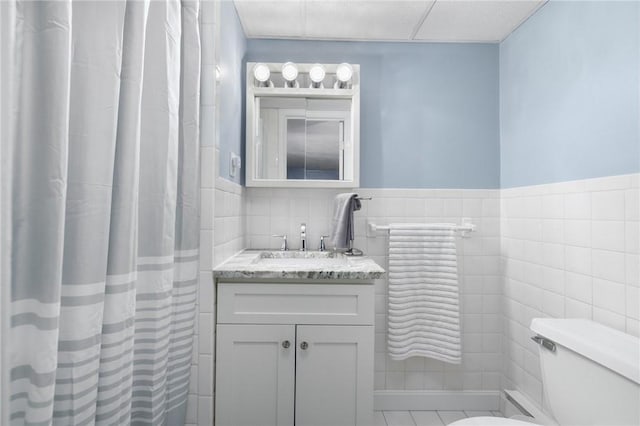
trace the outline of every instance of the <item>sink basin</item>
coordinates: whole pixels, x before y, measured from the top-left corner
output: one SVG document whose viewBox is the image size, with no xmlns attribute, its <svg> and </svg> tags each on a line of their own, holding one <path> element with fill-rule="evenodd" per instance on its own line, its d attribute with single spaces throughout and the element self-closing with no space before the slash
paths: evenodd
<svg viewBox="0 0 640 426">
<path fill-rule="evenodd" d="M 262 251 L 258 257 L 262 259 L 347 259 L 344 254 L 332 251 L 306 251 L 293 250 L 289 251 Z"/>
<path fill-rule="evenodd" d="M 262 251 L 255 259 L 252 263 L 268 266 L 283 267 L 325 268 L 333 266 L 342 266 L 347 265 L 349 261 L 348 257 L 343 254 L 329 251 L 322 252 L 316 251 Z"/>
</svg>

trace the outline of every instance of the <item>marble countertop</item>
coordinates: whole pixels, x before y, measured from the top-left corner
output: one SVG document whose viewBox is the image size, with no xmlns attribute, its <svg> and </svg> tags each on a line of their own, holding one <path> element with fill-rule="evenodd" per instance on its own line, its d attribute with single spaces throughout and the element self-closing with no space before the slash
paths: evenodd
<svg viewBox="0 0 640 426">
<path fill-rule="evenodd" d="M 370 280 L 380 278 L 384 275 L 385 270 L 370 258 L 365 256 L 346 256 L 341 253 L 308 251 L 309 252 L 290 251 L 284 252 L 268 250 L 244 250 L 213 269 L 214 278 L 223 279 L 301 279 L 324 280 Z"/>
</svg>

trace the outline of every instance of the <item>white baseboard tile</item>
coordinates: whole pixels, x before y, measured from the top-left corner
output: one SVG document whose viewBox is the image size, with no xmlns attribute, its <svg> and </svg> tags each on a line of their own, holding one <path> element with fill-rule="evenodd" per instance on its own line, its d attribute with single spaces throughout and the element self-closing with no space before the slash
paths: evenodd
<svg viewBox="0 0 640 426">
<path fill-rule="evenodd" d="M 379 390 L 374 392 L 374 409 L 391 411 L 422 410 L 491 411 L 500 411 L 500 391 L 409 391 Z"/>
<path fill-rule="evenodd" d="M 516 415 L 532 416 L 535 422 L 547 426 L 556 426 L 557 424 L 552 418 L 542 411 L 530 400 L 522 393 L 516 390 L 505 390 L 501 402 L 501 410 L 505 417 L 513 417 Z"/>
</svg>

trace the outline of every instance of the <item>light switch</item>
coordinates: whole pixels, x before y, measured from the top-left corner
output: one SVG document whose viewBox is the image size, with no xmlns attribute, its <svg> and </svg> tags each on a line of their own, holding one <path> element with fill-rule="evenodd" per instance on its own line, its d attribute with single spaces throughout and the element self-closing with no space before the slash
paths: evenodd
<svg viewBox="0 0 640 426">
<path fill-rule="evenodd" d="M 235 153 L 231 153 L 230 156 L 229 176 L 231 177 L 235 177 L 241 167 L 241 157 Z"/>
</svg>

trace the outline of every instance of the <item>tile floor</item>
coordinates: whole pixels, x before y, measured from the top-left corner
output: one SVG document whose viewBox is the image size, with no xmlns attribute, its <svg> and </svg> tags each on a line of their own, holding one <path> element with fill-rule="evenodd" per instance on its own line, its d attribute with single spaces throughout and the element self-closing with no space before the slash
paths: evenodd
<svg viewBox="0 0 640 426">
<path fill-rule="evenodd" d="M 375 426 L 445 426 L 457 420 L 468 417 L 489 416 L 497 416 L 502 417 L 501 412 L 481 411 L 374 411 L 374 422 Z"/>
</svg>

